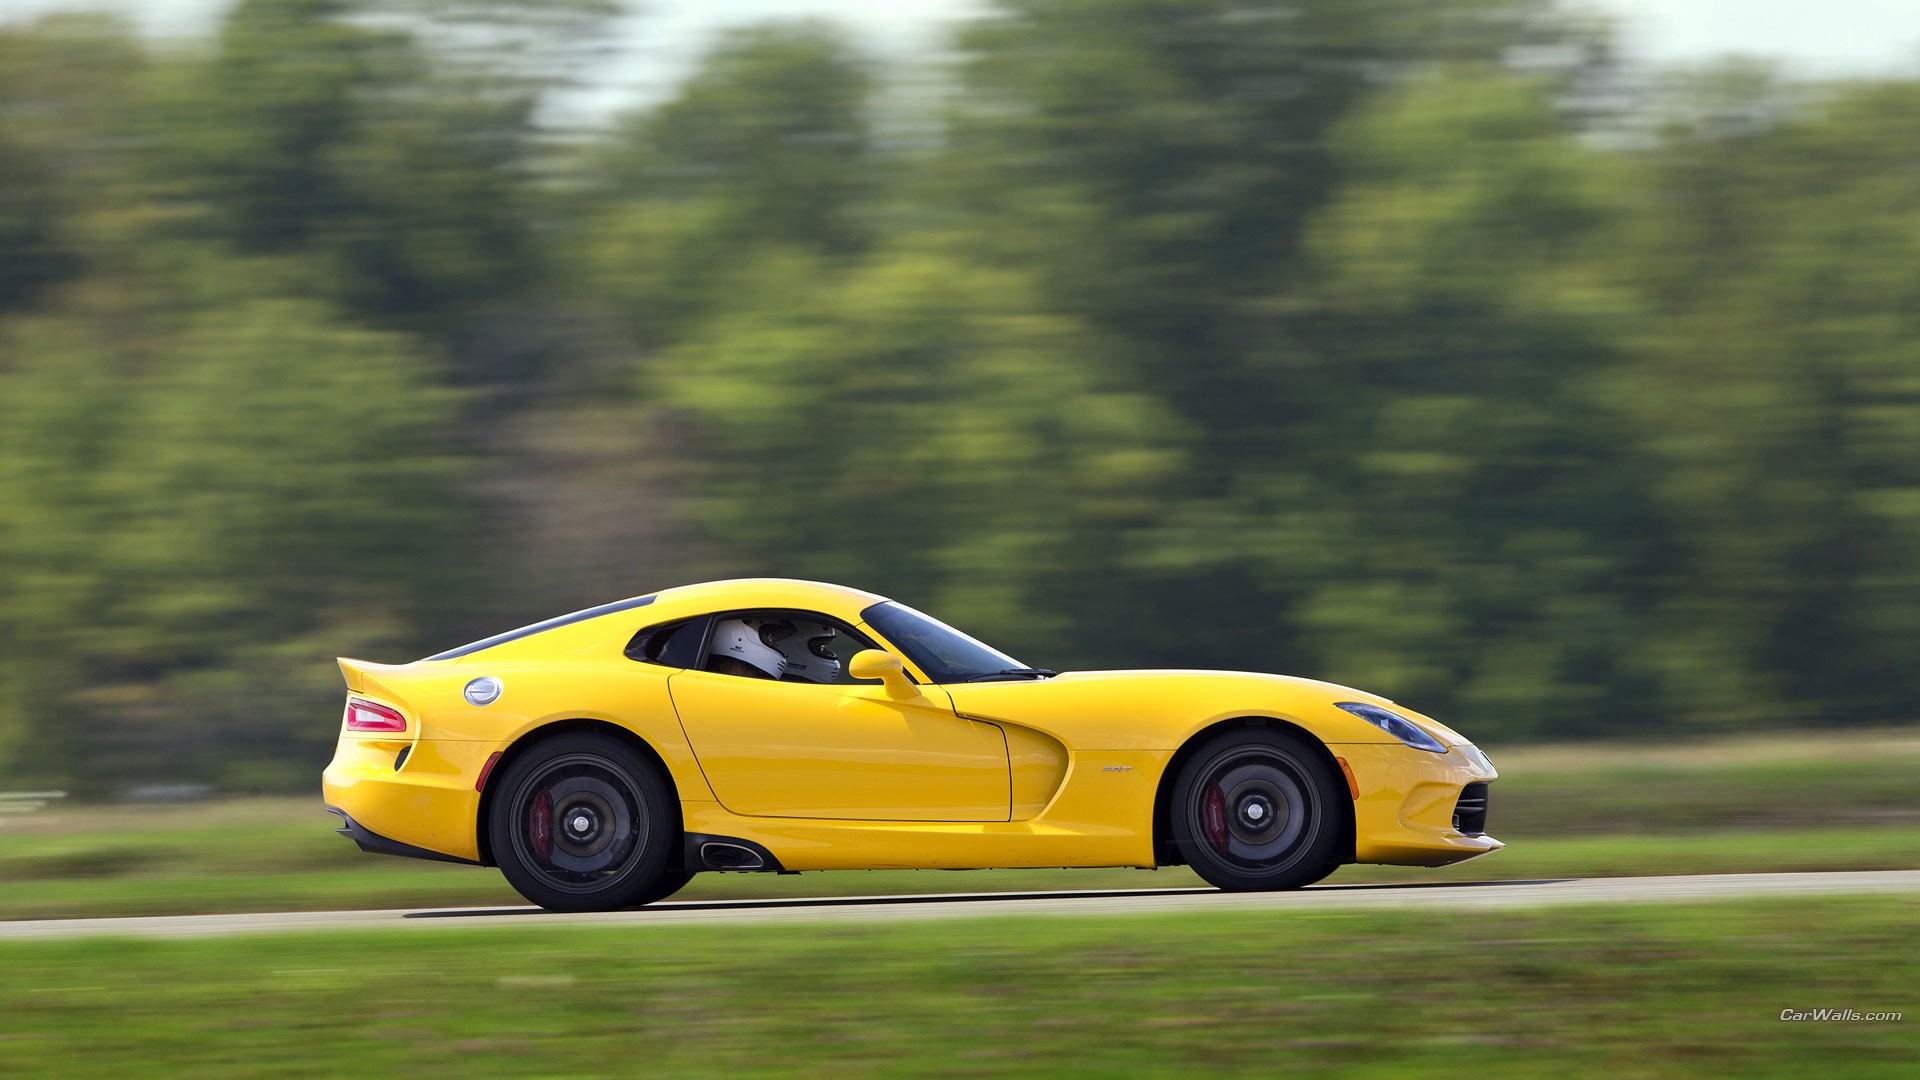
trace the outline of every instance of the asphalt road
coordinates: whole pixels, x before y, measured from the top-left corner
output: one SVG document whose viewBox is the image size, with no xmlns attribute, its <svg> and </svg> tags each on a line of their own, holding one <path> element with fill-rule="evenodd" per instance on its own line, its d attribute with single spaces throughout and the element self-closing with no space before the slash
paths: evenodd
<svg viewBox="0 0 1920 1080">
<path fill-rule="evenodd" d="M 1353 910 L 1371 908 L 1478 909 L 1573 904 L 1654 903 L 1820 894 L 1920 893 L 1920 870 L 1876 872 L 1785 873 L 1548 880 L 1522 880 L 1406 885 L 1325 885 L 1286 893 L 1223 893 L 1209 889 L 1168 889 L 668 902 L 629 911 L 594 914 L 552 914 L 530 907 L 265 913 L 90 919 L 0 921 L 0 941 L 90 936 L 181 937 L 340 929 L 577 926 L 623 927 L 725 923 L 862 922 L 880 919 L 925 919 L 1047 915 L 1091 916 L 1169 912 Z"/>
</svg>

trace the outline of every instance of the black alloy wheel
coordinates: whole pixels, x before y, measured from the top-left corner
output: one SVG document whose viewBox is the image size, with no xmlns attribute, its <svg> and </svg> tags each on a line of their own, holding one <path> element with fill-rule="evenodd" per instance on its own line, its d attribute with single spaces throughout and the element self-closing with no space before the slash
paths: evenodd
<svg viewBox="0 0 1920 1080">
<path fill-rule="evenodd" d="M 657 767 L 631 748 L 612 739 L 589 734 L 565 734 L 539 743 L 506 770 L 489 811 L 489 833 L 495 859 L 508 882 L 524 897 L 543 908 L 559 911 L 607 911 L 648 903 L 677 891 L 690 876 L 668 868 L 680 827 L 670 784 Z"/>
<path fill-rule="evenodd" d="M 1174 839 L 1187 863 L 1207 882 L 1230 892 L 1294 889 L 1321 880 L 1341 863 L 1339 851 L 1347 817 L 1341 802 L 1349 793 L 1332 776 L 1318 749 L 1292 733 L 1260 728 L 1230 730 L 1208 740 L 1187 761 L 1176 781 L 1171 808 Z"/>
</svg>

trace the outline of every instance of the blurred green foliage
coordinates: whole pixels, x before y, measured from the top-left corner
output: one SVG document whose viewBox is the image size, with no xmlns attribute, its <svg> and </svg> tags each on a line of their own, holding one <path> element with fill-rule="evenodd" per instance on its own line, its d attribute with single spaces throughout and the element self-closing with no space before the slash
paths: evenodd
<svg viewBox="0 0 1920 1080">
<path fill-rule="evenodd" d="M 1749 65 L 1664 77 L 1619 62 L 1606 31 L 1534 0 L 1008 0 L 957 31 L 954 63 L 902 79 L 823 23 L 773 23 L 726 35 L 671 99 L 587 132 L 561 127 L 549 106 L 582 76 L 617 12 L 605 0 L 243 0 L 204 45 L 156 49 L 115 21 L 69 16 L 0 27 L 0 783 L 111 787 L 178 778 L 246 788 L 307 787 L 334 733 L 337 653 L 400 660 L 554 612 L 703 577 L 750 572 L 828 578 L 899 596 L 1046 666 L 1207 666 L 1289 671 L 1369 686 L 1494 741 L 1896 719 L 1920 696 L 1920 247 L 1920 83 L 1786 84 Z"/>
</svg>

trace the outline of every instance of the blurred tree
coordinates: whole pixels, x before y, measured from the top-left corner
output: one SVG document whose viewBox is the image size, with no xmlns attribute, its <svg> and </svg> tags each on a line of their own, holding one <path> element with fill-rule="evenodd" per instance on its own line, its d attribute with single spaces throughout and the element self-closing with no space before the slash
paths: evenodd
<svg viewBox="0 0 1920 1080">
<path fill-rule="evenodd" d="M 594 205 L 583 226 L 584 259 L 605 299 L 648 342 L 668 342 L 732 291 L 760 257 L 782 248 L 841 257 L 857 252 L 867 240 L 862 202 L 875 190 L 883 165 L 869 154 L 866 112 L 870 82 L 864 65 L 833 27 L 813 21 L 754 26 L 727 34 L 671 102 L 626 121 L 596 164 Z"/>
<path fill-rule="evenodd" d="M 314 284 L 361 315 L 412 328 L 452 333 L 462 318 L 524 292 L 538 279 L 533 186 L 538 160 L 547 153 L 534 115 L 544 95 L 568 83 L 563 44 L 608 18 L 609 5 L 595 0 L 562 3 L 422 2 L 385 4 L 356 0 L 244 0 L 226 20 L 209 71 L 181 81 L 166 109 L 154 112 L 156 148 L 183 197 L 199 201 L 203 231 L 253 253 L 298 254 L 319 271 Z M 487 42 L 512 51 L 511 72 L 495 68 L 498 79 L 482 80 L 474 52 Z"/>
<path fill-rule="evenodd" d="M 1100 372 L 1101 343 L 1073 320 L 1033 309 L 1033 285 L 1017 275 L 967 264 L 935 237 L 885 251 L 842 279 L 803 256 L 763 260 L 737 306 L 652 368 L 649 382 L 696 426 L 692 447 L 706 466 L 694 477 L 693 511 L 724 554 L 713 571 L 748 568 L 855 583 L 935 608 L 953 619 L 995 629 L 1007 646 L 1074 656 L 1070 616 L 1035 602 L 1038 583 L 1066 574 L 1082 584 L 1103 577 L 1102 533 L 1152 518 L 1157 508 L 1148 493 L 1180 467 L 1177 427 L 1152 396 Z"/>
<path fill-rule="evenodd" d="M 717 573 L 788 573 L 847 580 L 932 608 L 1037 663 L 1283 669 L 1355 682 L 1473 722 L 1492 739 L 1747 723 L 1896 719 L 1920 687 L 1906 659 L 1920 627 L 1920 371 L 1914 354 L 1920 83 L 1796 86 L 1752 64 L 1696 73 L 1632 99 L 1604 32 L 1543 0 L 1004 0 L 962 31 L 954 80 L 875 96 L 877 66 L 824 23 L 775 23 L 727 33 L 671 99 L 601 131 L 580 131 L 565 102 L 610 40 L 612 0 L 241 0 L 206 47 L 152 50 L 110 19 L 60 17 L 0 34 L 0 776 L 110 784 L 147 776 L 306 786 L 331 734 L 341 651 L 394 659 L 591 601 Z"/>
<path fill-rule="evenodd" d="M 354 7 L 348 0 L 243 0 L 223 24 L 218 51 L 196 111 L 185 116 L 195 124 L 175 126 L 159 133 L 203 185 L 224 231 L 244 251 L 284 250 L 327 236 L 347 200 L 333 161 L 341 146 L 353 138 L 364 102 L 355 99 L 405 66 L 406 39 L 348 24 L 344 18 Z"/>
<path fill-rule="evenodd" d="M 1344 323 L 1314 300 L 1325 267 L 1302 250 L 1313 224 L 1338 196 L 1350 165 L 1335 134 L 1356 110 L 1439 65 L 1497 62 L 1522 45 L 1552 57 L 1535 92 L 1545 97 L 1604 58 L 1603 39 L 1536 3 L 1480 0 L 1293 3 L 1011 0 L 966 32 L 966 91 L 954 110 L 946 189 L 987 261 L 1030 266 L 1054 303 L 1118 344 L 1101 359 L 1153 387 L 1195 433 L 1197 450 L 1153 531 L 1127 540 L 1112 556 L 1133 587 L 1124 595 L 1060 595 L 1055 602 L 1088 613 L 1078 645 L 1100 656 L 1138 655 L 1134 623 L 1142 609 L 1197 623 L 1149 648 L 1152 661 L 1264 668 L 1322 662 L 1334 640 L 1297 611 L 1322 584 L 1355 542 L 1356 512 L 1324 469 L 1329 458 L 1352 453 L 1353 427 L 1335 421 L 1382 401 L 1366 369 L 1352 362 Z M 1349 618 L 1366 621 L 1370 605 L 1355 603 Z"/>
<path fill-rule="evenodd" d="M 1625 360 L 1638 310 L 1633 292 L 1613 282 L 1619 232 L 1638 212 L 1633 163 L 1586 148 L 1542 80 L 1471 67 L 1413 79 L 1357 111 L 1339 132 L 1342 190 L 1310 229 L 1318 338 L 1328 343 L 1326 390 L 1300 424 L 1312 437 L 1289 462 L 1305 457 L 1323 485 L 1315 496 L 1349 535 L 1331 545 L 1342 554 L 1306 582 L 1300 618 L 1325 672 L 1466 716 L 1501 715 L 1508 730 L 1540 735 L 1590 734 L 1662 722 L 1645 708 L 1652 682 L 1637 644 L 1657 600 L 1652 582 L 1664 533 L 1644 494 L 1647 470 L 1623 447 L 1630 432 L 1601 391 Z"/>
<path fill-rule="evenodd" d="M 1920 253 L 1920 181 L 1912 167 L 1920 148 L 1920 89 L 1911 83 L 1861 86 L 1810 100 L 1738 68 L 1690 86 L 1689 105 L 1657 151 L 1658 237 L 1639 264 L 1660 320 L 1631 376 L 1630 406 L 1643 425 L 1638 437 L 1660 468 L 1652 490 L 1675 525 L 1682 553 L 1673 567 L 1668 659 L 1675 703 L 1690 713 L 1715 706 L 1695 699 L 1688 684 L 1719 661 L 1744 676 L 1736 688 L 1708 683 L 1746 717 L 1851 722 L 1870 715 L 1901 715 L 1920 685 L 1909 658 L 1920 631 L 1920 302 L 1910 270 Z"/>
<path fill-rule="evenodd" d="M 952 124 L 957 191 L 997 224 L 980 235 L 997 255 L 1037 265 L 1057 302 L 1128 340 L 1135 362 L 1181 373 L 1164 391 L 1205 428 L 1214 459 L 1209 479 L 1219 485 L 1242 455 L 1270 450 L 1272 387 L 1245 369 L 1288 338 L 1276 342 L 1269 296 L 1303 283 L 1297 249 L 1306 224 L 1330 196 L 1339 176 L 1328 134 L 1357 104 L 1426 64 L 1492 59 L 1556 26 L 1538 0 L 1007 0 L 964 34 L 966 88 Z"/>
<path fill-rule="evenodd" d="M 83 273 L 93 237 L 124 203 L 126 102 L 145 65 L 137 43 L 124 25 L 99 17 L 59 16 L 16 31 L 0 25 L 0 314 L 29 307 L 51 286 Z"/>
<path fill-rule="evenodd" d="M 445 554 L 453 457 L 438 448 L 451 403 L 416 350 L 401 338 L 342 326 L 322 304 L 278 298 L 255 285 L 274 270 L 205 257 L 180 277 L 190 288 L 87 288 L 61 309 L 13 325 L 0 344 L 0 503 L 10 510 L 0 549 L 8 580 L 0 601 L 9 638 L 0 656 L 14 729 L 26 737 L 9 747 L 13 775 L 65 778 L 90 786 L 167 776 L 234 781 L 233 764 L 279 761 L 268 773 L 277 784 L 309 775 L 332 732 L 321 722 L 339 688 L 321 658 L 361 646 L 407 642 L 407 618 L 449 581 L 431 569 Z"/>
<path fill-rule="evenodd" d="M 611 57 L 617 43 L 610 29 L 629 7 L 620 0 L 359 0 L 362 21 L 397 27 L 434 54 L 447 77 L 475 93 L 512 102 L 540 103 L 555 91 L 577 86 L 592 76 L 596 66 Z"/>
<path fill-rule="evenodd" d="M 551 351 L 563 358 L 516 415 L 485 432 L 497 455 L 484 484 L 505 589 L 492 590 L 500 610 L 472 612 L 473 634 L 543 616 L 556 601 L 584 606 L 614 593 L 639 592 L 696 573 L 707 549 L 679 496 L 705 467 L 687 452 L 685 421 L 653 401 L 629 372 L 636 354 L 644 364 L 714 311 L 735 306 L 762 263 L 795 258 L 845 258 L 864 241 L 856 202 L 877 183 L 863 118 L 869 81 L 862 61 L 823 23 L 777 23 L 726 33 L 677 96 L 582 145 L 544 193 L 547 210 L 565 221 L 544 295 L 570 318 L 567 332 Z"/>
</svg>

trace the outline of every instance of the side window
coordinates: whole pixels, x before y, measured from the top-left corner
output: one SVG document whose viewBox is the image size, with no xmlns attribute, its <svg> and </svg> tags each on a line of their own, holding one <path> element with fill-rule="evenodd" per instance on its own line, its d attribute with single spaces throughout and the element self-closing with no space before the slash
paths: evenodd
<svg viewBox="0 0 1920 1080">
<path fill-rule="evenodd" d="M 876 646 L 868 639 L 842 623 L 813 612 L 772 610 L 717 615 L 706 645 L 707 655 L 699 665 L 705 670 L 742 677 L 808 684 L 853 684 L 845 669 L 852 654 Z"/>
<path fill-rule="evenodd" d="M 699 651 L 707 618 L 702 617 L 643 628 L 634 635 L 624 652 L 631 660 L 677 668 L 689 668 L 699 666 Z"/>
</svg>

